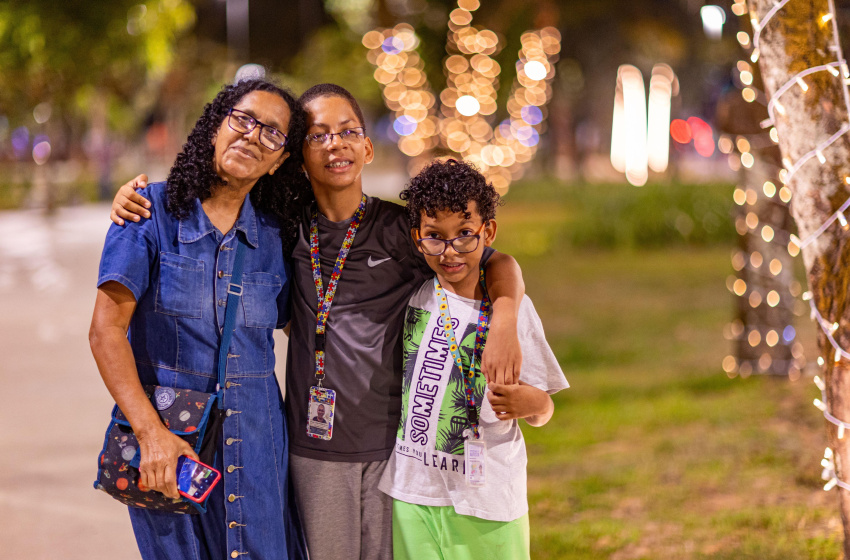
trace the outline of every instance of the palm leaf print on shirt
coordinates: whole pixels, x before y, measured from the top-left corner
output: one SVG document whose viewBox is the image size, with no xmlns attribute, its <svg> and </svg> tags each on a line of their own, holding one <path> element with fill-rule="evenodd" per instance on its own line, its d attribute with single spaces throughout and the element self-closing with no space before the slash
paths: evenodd
<svg viewBox="0 0 850 560">
<path fill-rule="evenodd" d="M 463 431 L 470 427 L 466 407 L 465 384 L 461 373 L 455 365 L 452 369 L 443 400 L 440 411 L 435 442 L 436 451 L 458 455 L 463 454 L 464 448 Z M 461 363 L 467 372 L 472 360 L 477 324 L 467 324 L 460 344 Z M 476 406 L 479 412 L 486 387 L 483 375 L 479 374 L 475 377 L 474 395 Z M 452 359 L 450 354 L 448 359 Z"/>
<path fill-rule="evenodd" d="M 429 311 L 410 306 L 407 309 L 402 336 L 404 373 L 402 389 L 402 411 L 397 436 L 401 440 L 405 439 L 404 429 L 408 413 L 410 389 L 419 350 L 424 333 L 431 315 Z"/>
</svg>

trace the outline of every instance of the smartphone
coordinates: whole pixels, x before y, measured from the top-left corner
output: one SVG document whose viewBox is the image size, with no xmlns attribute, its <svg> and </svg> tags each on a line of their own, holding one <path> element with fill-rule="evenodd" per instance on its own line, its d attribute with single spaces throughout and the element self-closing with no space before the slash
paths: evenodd
<svg viewBox="0 0 850 560">
<path fill-rule="evenodd" d="M 215 485 L 219 482 L 221 475 L 219 471 L 203 463 L 198 462 L 187 456 L 182 456 L 178 458 L 177 471 L 177 479 L 178 493 L 182 496 L 196 503 L 202 503 L 208 496 Z"/>
</svg>

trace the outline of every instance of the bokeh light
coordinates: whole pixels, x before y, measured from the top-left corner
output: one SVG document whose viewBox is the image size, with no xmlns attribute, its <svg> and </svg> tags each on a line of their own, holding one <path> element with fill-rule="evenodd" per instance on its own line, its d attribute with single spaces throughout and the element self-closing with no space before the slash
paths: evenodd
<svg viewBox="0 0 850 560">
<path fill-rule="evenodd" d="M 403 23 L 392 28 L 371 30 L 363 35 L 362 43 L 368 49 L 367 60 L 375 66 L 374 78 L 381 86 L 385 104 L 393 113 L 387 127 L 403 153 L 415 159 L 407 167 L 414 174 L 428 158 L 431 150 L 442 148 L 456 153 L 460 157 L 476 164 L 502 194 L 507 191 L 511 181 L 522 176 L 527 163 L 533 159 L 546 125 L 547 114 L 545 107 L 552 95 L 551 83 L 560 51 L 561 36 L 557 29 L 550 27 L 523 33 L 516 63 L 516 74 L 505 108 L 509 117 L 497 125 L 491 120 L 497 109 L 501 68 L 494 58 L 504 46 L 496 32 L 472 26 L 473 13 L 480 5 L 479 0 L 462 0 L 450 16 L 446 58 L 444 64 L 446 87 L 436 95 L 426 77 L 424 65 L 415 50 L 420 41 L 411 26 Z"/>
</svg>

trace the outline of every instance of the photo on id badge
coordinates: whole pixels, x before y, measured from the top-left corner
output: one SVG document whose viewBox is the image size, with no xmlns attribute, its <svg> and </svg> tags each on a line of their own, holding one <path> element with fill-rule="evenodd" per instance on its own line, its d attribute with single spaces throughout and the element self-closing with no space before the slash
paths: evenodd
<svg viewBox="0 0 850 560">
<path fill-rule="evenodd" d="M 311 437 L 326 440 L 330 440 L 332 437 L 334 413 L 335 395 L 335 391 L 326 388 L 313 386 L 310 390 L 308 409 L 307 435 Z"/>
</svg>

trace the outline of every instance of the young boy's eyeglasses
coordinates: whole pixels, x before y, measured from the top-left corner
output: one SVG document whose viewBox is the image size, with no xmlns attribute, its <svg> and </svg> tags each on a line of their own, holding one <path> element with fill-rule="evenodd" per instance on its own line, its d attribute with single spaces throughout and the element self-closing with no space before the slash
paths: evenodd
<svg viewBox="0 0 850 560">
<path fill-rule="evenodd" d="M 321 148 L 331 143 L 334 136 L 338 136 L 343 142 L 350 145 L 359 144 L 365 136 L 364 127 L 354 127 L 335 133 L 324 133 L 308 134 L 305 138 L 308 145 L 312 148 Z"/>
<path fill-rule="evenodd" d="M 481 225 L 481 227 L 476 234 L 457 237 L 452 239 L 445 240 L 437 238 L 425 237 L 421 237 L 421 232 L 417 242 L 424 253 L 430 256 L 440 256 L 445 252 L 449 245 L 458 253 L 470 253 L 477 249 L 480 242 L 480 235 L 487 223 Z"/>
<path fill-rule="evenodd" d="M 231 107 L 228 114 L 228 124 L 231 129 L 242 134 L 248 134 L 254 130 L 257 126 L 260 126 L 259 140 L 261 145 L 273 151 L 278 151 L 284 147 L 287 139 L 287 135 L 272 127 L 261 122 L 249 114 Z"/>
</svg>

